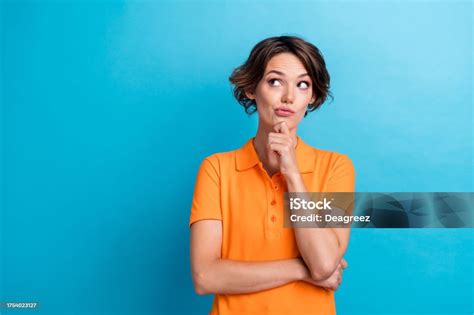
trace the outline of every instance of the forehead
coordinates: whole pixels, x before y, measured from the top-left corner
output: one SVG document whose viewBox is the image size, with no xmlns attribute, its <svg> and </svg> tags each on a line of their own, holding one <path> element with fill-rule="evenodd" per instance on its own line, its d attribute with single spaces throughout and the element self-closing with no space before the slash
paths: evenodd
<svg viewBox="0 0 474 315">
<path fill-rule="evenodd" d="M 291 74 L 295 73 L 299 74 L 307 72 L 306 71 L 305 67 L 298 57 L 290 53 L 281 53 L 272 57 L 269 61 L 266 66 L 265 73 L 272 70 L 279 70 L 287 74 L 291 73 Z"/>
</svg>

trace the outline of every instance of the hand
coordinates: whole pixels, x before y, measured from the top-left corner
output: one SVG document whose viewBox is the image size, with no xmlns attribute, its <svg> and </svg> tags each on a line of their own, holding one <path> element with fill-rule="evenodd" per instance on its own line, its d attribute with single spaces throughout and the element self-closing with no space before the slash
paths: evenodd
<svg viewBox="0 0 474 315">
<path fill-rule="evenodd" d="M 271 132 L 268 134 L 267 149 L 268 150 L 267 154 L 270 159 L 276 158 L 280 171 L 284 175 L 296 174 L 300 174 L 297 162 L 295 150 L 295 144 L 292 138 L 288 127 L 285 121 L 282 121 L 275 124 L 274 128 L 276 132 Z"/>
<path fill-rule="evenodd" d="M 331 290 L 336 291 L 342 282 L 342 277 L 343 269 L 347 268 L 348 264 L 345 260 L 346 259 L 341 259 L 341 261 L 338 265 L 338 266 L 332 275 L 328 278 L 324 280 L 320 281 L 316 281 L 314 280 L 310 277 L 305 278 L 304 281 L 308 282 L 317 286 L 323 287 L 323 288 Z"/>
</svg>

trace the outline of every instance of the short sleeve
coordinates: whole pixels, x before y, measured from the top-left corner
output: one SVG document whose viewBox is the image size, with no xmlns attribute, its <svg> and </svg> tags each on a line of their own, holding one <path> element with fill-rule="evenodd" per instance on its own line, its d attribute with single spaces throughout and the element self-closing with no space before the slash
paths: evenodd
<svg viewBox="0 0 474 315">
<path fill-rule="evenodd" d="M 212 164 L 210 156 L 204 160 L 200 166 L 196 180 L 190 215 L 189 226 L 194 222 L 205 219 L 211 219 L 222 220 L 220 196 L 220 181 L 219 174 L 216 167 Z"/>
<path fill-rule="evenodd" d="M 354 192 L 355 188 L 355 169 L 352 162 L 350 158 L 346 155 L 341 154 L 336 161 L 334 166 L 332 169 L 331 174 L 328 181 L 327 190 L 329 192 Z"/>
</svg>

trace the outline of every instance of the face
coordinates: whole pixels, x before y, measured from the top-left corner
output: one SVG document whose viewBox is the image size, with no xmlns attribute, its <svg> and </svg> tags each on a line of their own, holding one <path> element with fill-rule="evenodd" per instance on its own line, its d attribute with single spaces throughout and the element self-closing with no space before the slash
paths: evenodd
<svg viewBox="0 0 474 315">
<path fill-rule="evenodd" d="M 301 61 L 294 55 L 290 53 L 281 53 L 272 57 L 267 64 L 264 74 L 253 93 L 246 92 L 247 97 L 256 101 L 259 118 L 259 123 L 264 125 L 271 129 L 278 121 L 285 121 L 290 130 L 296 129 L 299 123 L 304 116 L 308 105 L 314 101 L 312 90 L 312 81 Z"/>
</svg>

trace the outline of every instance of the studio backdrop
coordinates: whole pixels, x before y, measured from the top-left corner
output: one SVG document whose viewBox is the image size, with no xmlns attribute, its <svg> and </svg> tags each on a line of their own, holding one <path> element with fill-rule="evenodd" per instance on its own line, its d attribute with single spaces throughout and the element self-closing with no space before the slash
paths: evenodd
<svg viewBox="0 0 474 315">
<path fill-rule="evenodd" d="M 4 1 L 0 3 L 1 73 L 1 217 L 0 302 L 37 302 L 39 306 L 31 314 L 206 314 L 210 309 L 213 296 L 197 296 L 192 285 L 189 258 L 189 215 L 196 173 L 202 160 L 210 154 L 237 149 L 256 133 L 257 115 L 247 116 L 233 97 L 228 79 L 233 69 L 244 62 L 254 44 L 270 36 L 297 35 L 316 45 L 324 55 L 331 78 L 331 91 L 335 98 L 304 118 L 298 133 L 308 145 L 349 155 L 356 167 L 356 192 L 473 192 L 472 69 L 472 1 L 351 1 L 322 2 L 265 1 L 163 1 Z M 370 229 L 354 229 L 345 257 L 349 264 L 342 285 L 335 294 L 338 314 L 470 314 L 473 310 L 473 230 L 468 228 Z M 18 314 L 22 311 L 1 306 L 0 313 Z"/>
</svg>

